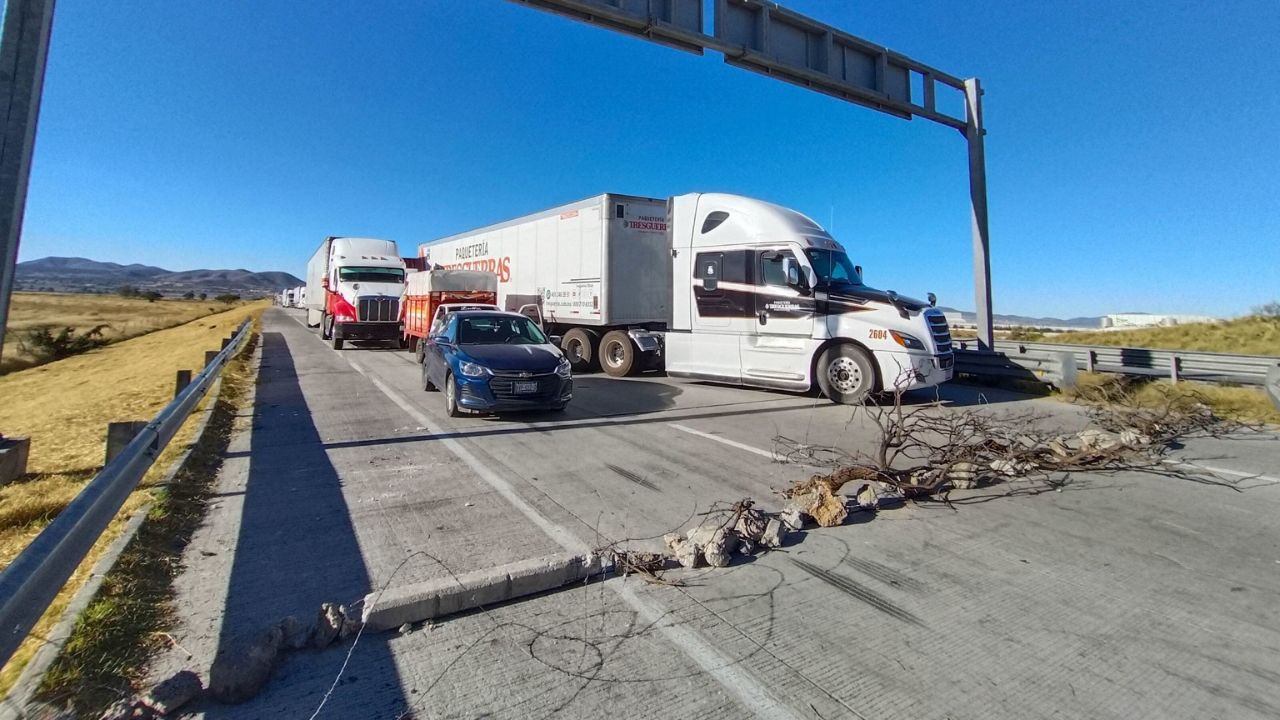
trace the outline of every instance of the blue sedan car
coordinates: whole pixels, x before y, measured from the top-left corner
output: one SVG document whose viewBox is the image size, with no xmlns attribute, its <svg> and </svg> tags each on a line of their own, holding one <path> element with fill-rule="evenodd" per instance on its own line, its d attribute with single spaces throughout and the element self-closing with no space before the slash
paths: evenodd
<svg viewBox="0 0 1280 720">
<path fill-rule="evenodd" d="M 490 311 L 462 311 L 451 314 L 442 332 L 428 339 L 424 352 L 422 379 L 424 390 L 442 389 L 447 413 L 454 418 L 467 411 L 492 412 L 528 410 L 563 410 L 571 399 L 573 386 L 570 364 L 557 346 L 528 318 L 517 313 Z"/>
</svg>

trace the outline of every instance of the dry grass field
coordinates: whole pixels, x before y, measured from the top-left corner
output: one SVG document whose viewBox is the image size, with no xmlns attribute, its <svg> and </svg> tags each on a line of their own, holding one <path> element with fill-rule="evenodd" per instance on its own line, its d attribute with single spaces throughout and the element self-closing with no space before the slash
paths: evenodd
<svg viewBox="0 0 1280 720">
<path fill-rule="evenodd" d="M 1069 344 L 1098 345 L 1280 356 L 1280 318 L 1253 315 L 1219 323 L 1202 323 L 1126 330 L 1043 333 L 1029 329 L 996 331 L 996 339 L 1019 339 L 1030 341 Z M 957 328 L 952 331 L 954 337 L 960 339 L 976 337 L 976 331 L 965 328 Z"/>
<path fill-rule="evenodd" d="M 246 317 L 258 317 L 270 301 L 258 301 L 172 327 L 114 343 L 86 353 L 0 377 L 0 428 L 5 434 L 32 438 L 28 476 L 0 488 L 0 568 L 4 567 L 61 511 L 103 464 L 105 427 L 109 421 L 151 419 L 172 397 L 176 369 L 198 370 L 203 364 L 205 350 L 215 349 Z M 121 529 L 129 514 L 148 500 L 152 491 L 144 487 L 159 478 L 170 463 L 190 444 L 194 422 L 189 422 L 164 452 L 139 491 L 131 497 L 111 530 L 105 534 L 34 634 L 46 633 L 107 544 Z M 6 692 L 35 648 L 28 643 L 0 673 L 0 695 Z M 197 304 L 203 315 L 209 304 Z"/>
<path fill-rule="evenodd" d="M 42 325 L 69 326 L 83 332 L 101 325 L 106 325 L 102 332 L 103 338 L 113 342 L 176 326 L 200 317 L 227 310 L 227 305 L 213 301 L 163 299 L 152 302 L 139 298 L 128 298 L 110 295 L 15 292 L 13 296 L 3 352 L 0 358 L 0 374 L 37 365 L 37 359 L 23 341 L 27 332 Z"/>
<path fill-rule="evenodd" d="M 1127 330 L 1065 333 L 1045 336 L 1044 341 L 1074 344 L 1100 345 L 1280 356 L 1280 318 L 1250 316 L 1218 323 L 1201 323 Z"/>
<path fill-rule="evenodd" d="M 1174 384 L 1162 379 L 1142 381 L 1132 379 L 1128 381 L 1133 402 L 1140 407 L 1158 408 L 1164 406 L 1171 397 L 1189 396 L 1212 407 L 1221 416 L 1246 422 L 1280 425 L 1280 414 L 1263 390 L 1257 387 L 1223 386 L 1205 383 L 1185 382 Z M 1061 393 L 1059 397 L 1069 401 L 1089 402 L 1094 388 L 1105 386 L 1115 387 L 1125 382 L 1115 375 L 1081 372 L 1078 377 L 1078 388 Z"/>
<path fill-rule="evenodd" d="M 1023 335 L 1023 340 L 1052 343 L 1118 346 L 1280 356 L 1280 318 L 1254 315 L 1219 323 L 1191 324 L 1128 330 L 1055 333 Z M 1280 424 L 1280 415 L 1262 388 L 1224 386 L 1202 383 L 1180 383 L 1175 387 L 1164 381 L 1157 380 L 1136 386 L 1135 399 L 1141 403 L 1156 404 L 1162 401 L 1166 392 L 1193 393 L 1223 415 L 1245 421 Z M 1108 376 L 1082 373 L 1080 383 L 1085 386 L 1107 382 Z M 976 336 L 972 331 L 958 330 L 953 334 L 958 338 Z M 997 339 L 1008 339 L 1009 331 L 997 331 Z M 1066 393 L 1066 399 L 1074 399 L 1074 393 Z"/>
</svg>

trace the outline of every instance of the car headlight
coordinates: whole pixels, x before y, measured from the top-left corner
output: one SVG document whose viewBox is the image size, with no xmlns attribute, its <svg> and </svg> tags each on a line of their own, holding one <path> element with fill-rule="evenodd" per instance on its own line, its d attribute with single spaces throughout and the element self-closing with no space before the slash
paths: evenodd
<svg viewBox="0 0 1280 720">
<path fill-rule="evenodd" d="M 898 344 L 907 349 L 924 350 L 925 346 L 920 340 L 910 335 L 891 330 L 890 335 Z"/>
<path fill-rule="evenodd" d="M 562 356 L 559 364 L 556 369 L 556 374 L 563 378 L 571 378 L 571 364 L 568 359 Z"/>
<path fill-rule="evenodd" d="M 489 369 L 475 363 L 465 361 L 460 363 L 459 370 L 463 376 L 471 378 L 480 378 L 491 374 Z"/>
</svg>

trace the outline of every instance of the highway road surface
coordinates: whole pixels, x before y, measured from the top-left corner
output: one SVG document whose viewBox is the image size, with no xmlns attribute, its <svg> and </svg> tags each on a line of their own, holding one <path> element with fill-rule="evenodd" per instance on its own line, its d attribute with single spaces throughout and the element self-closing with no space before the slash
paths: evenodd
<svg viewBox="0 0 1280 720">
<path fill-rule="evenodd" d="M 720 569 L 676 572 L 684 588 L 616 578 L 533 597 L 400 633 L 366 634 L 352 644 L 289 654 L 261 695 L 240 706 L 196 705 L 202 718 L 328 718 L 968 718 L 1280 718 L 1280 443 L 1274 435 L 1190 442 L 1178 457 L 1223 470 L 1235 489 L 1140 473 L 1075 477 L 1062 491 L 1007 493 L 1019 484 L 954 494 L 956 505 L 916 504 L 854 517 L 843 527 L 808 531 L 786 548 Z M 748 496 L 777 509 L 776 491 L 813 470 L 771 460 L 774 435 L 857 450 L 872 434 L 850 409 L 807 396 L 680 382 L 653 375 L 625 380 L 579 375 L 573 404 L 565 415 L 446 418 L 440 394 L 423 391 L 411 354 L 375 349 L 332 350 L 293 313 L 274 308 L 266 313 L 254 410 L 228 450 L 208 519 L 188 547 L 178 588 L 178 642 L 152 668 L 156 677 L 188 665 L 203 670 L 220 645 L 292 614 L 309 619 L 325 600 L 351 604 L 371 591 L 626 538 L 642 544 L 696 520 L 698 512 Z M 1038 411 L 1065 428 L 1083 427 L 1082 413 L 1064 403 L 951 384 L 941 392 L 950 407 L 987 403 L 986 412 Z"/>
</svg>

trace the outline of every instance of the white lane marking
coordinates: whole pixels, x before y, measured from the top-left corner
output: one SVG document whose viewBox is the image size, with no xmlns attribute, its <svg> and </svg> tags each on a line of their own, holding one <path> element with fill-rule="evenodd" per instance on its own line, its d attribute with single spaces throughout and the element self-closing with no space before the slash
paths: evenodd
<svg viewBox="0 0 1280 720">
<path fill-rule="evenodd" d="M 1254 479 L 1266 481 L 1270 483 L 1280 483 L 1280 478 L 1274 477 L 1260 473 L 1241 471 L 1178 460 L 1170 460 L 1170 464 L 1190 466 L 1215 473 L 1250 479 Z"/>
<path fill-rule="evenodd" d="M 1196 530 L 1179 525 L 1175 523 L 1160 519 L 1156 519 L 1154 522 L 1180 531 L 1184 531 L 1192 534 L 1201 535 L 1202 533 Z"/>
<path fill-rule="evenodd" d="M 741 703 L 759 718 L 800 718 L 777 700 L 748 672 L 737 667 L 735 662 L 723 656 L 694 631 L 664 620 L 655 626 L 675 645 L 708 674 L 736 696 Z M 348 356 L 342 355 L 348 364 L 369 380 L 385 395 L 434 435 L 440 435 L 437 441 L 443 444 L 540 529 L 569 552 L 586 553 L 589 547 L 567 529 L 546 517 L 520 497 L 513 487 L 466 449 L 459 440 L 448 436 L 426 415 Z M 612 589 L 647 622 L 655 622 L 669 614 L 661 606 L 638 595 L 631 586 L 621 583 L 604 583 Z"/>
<path fill-rule="evenodd" d="M 742 450 L 774 460 L 777 459 L 773 453 L 759 448 L 698 430 L 687 426 L 676 423 L 670 423 L 669 426 L 680 431 L 714 441 Z"/>
</svg>

